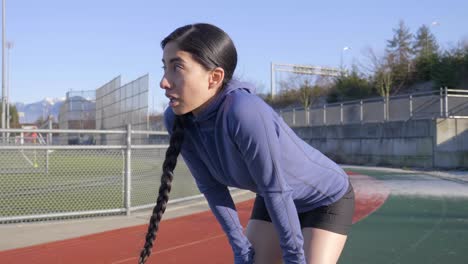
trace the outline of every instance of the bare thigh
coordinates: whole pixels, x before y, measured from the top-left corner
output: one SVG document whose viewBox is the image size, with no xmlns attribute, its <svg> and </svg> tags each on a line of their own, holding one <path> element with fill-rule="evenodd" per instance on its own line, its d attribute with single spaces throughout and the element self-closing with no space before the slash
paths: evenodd
<svg viewBox="0 0 468 264">
<path fill-rule="evenodd" d="M 304 251 L 307 263 L 310 264 L 331 264 L 337 263 L 346 242 L 347 236 L 329 231 L 321 229 L 315 228 L 303 228 L 302 231 L 304 239 Z"/>
<path fill-rule="evenodd" d="M 279 243 L 279 239 L 276 230 L 271 222 L 264 221 L 260 220 L 252 219 L 248 222 L 246 233 L 247 237 L 252 244 L 255 251 L 255 255 L 254 264 L 274 264 L 281 263 L 282 258 L 282 254 L 281 249 Z"/>
<path fill-rule="evenodd" d="M 304 252 L 307 264 L 328 264 L 337 263 L 341 254 L 348 236 L 321 229 L 315 228 L 303 228 L 302 232 L 304 239 Z M 253 219 L 248 222 L 246 234 L 253 246 L 255 251 L 255 264 L 277 264 L 282 263 L 282 252 L 279 243 L 279 239 L 276 230 L 271 222 Z"/>
</svg>

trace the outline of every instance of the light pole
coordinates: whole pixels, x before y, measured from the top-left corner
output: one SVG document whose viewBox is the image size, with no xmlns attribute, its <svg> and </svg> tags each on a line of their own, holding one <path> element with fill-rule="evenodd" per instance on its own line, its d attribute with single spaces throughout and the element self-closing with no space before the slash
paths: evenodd
<svg viewBox="0 0 468 264">
<path fill-rule="evenodd" d="M 5 77 L 5 41 L 6 43 L 5 34 L 5 20 L 6 22 L 5 15 L 5 0 L 2 0 L 2 107 L 1 124 L 1 128 L 3 129 L 5 128 L 6 110 L 6 96 Z M 5 137 L 5 133 L 2 133 L 2 138 L 4 141 Z"/>
<path fill-rule="evenodd" d="M 14 47 L 14 43 L 10 41 L 7 41 L 6 44 L 6 48 L 8 49 L 8 53 L 6 54 L 8 55 L 7 59 L 6 84 L 6 118 L 5 116 L 6 124 L 6 128 L 10 128 L 10 119 L 9 102 L 10 86 L 11 82 L 10 81 L 10 50 Z"/>
<path fill-rule="evenodd" d="M 345 51 L 350 50 L 350 47 L 346 46 L 342 48 L 340 58 L 340 69 L 342 73 L 344 71 L 343 62 L 343 55 Z"/>
</svg>

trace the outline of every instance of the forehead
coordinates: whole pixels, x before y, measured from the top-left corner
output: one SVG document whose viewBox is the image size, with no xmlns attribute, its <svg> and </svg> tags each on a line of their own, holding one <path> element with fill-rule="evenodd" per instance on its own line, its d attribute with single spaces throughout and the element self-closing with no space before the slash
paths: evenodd
<svg viewBox="0 0 468 264">
<path fill-rule="evenodd" d="M 176 43 L 172 42 L 170 42 L 164 47 L 163 54 L 163 59 L 162 59 L 164 63 L 169 63 L 175 60 L 179 61 L 181 60 L 185 62 L 189 62 L 193 61 L 192 55 L 190 53 L 183 51 L 181 51 Z"/>
</svg>

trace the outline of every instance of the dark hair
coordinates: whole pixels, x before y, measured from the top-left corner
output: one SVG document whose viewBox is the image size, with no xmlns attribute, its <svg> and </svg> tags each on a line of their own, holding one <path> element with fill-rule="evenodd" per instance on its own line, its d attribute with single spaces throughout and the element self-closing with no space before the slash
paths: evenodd
<svg viewBox="0 0 468 264">
<path fill-rule="evenodd" d="M 141 252 L 139 262 L 141 264 L 145 263 L 146 259 L 150 256 L 156 234 L 159 228 L 159 224 L 165 211 L 169 197 L 169 192 L 171 191 L 173 176 L 173 172 L 176 166 L 178 156 L 181 150 L 181 146 L 184 138 L 184 130 L 183 125 L 184 118 L 180 117 L 175 119 L 172 135 L 170 139 L 170 144 L 166 152 L 166 154 L 162 169 L 163 171 L 161 178 L 161 184 L 159 188 L 159 192 L 156 205 L 153 210 L 149 223 L 148 230 L 146 235 L 144 247 Z"/>
<path fill-rule="evenodd" d="M 210 24 L 199 23 L 197 24 L 187 25 L 177 29 L 164 39 L 163 39 L 160 46 L 164 49 L 169 42 L 175 42 L 180 50 L 185 51 L 192 54 L 193 58 L 208 70 L 211 70 L 217 67 L 224 68 L 225 74 L 223 86 L 231 80 L 237 64 L 237 52 L 233 42 L 229 36 L 222 29 Z"/>
<path fill-rule="evenodd" d="M 161 47 L 164 48 L 169 42 L 175 42 L 180 50 L 188 52 L 192 55 L 195 60 L 208 70 L 220 67 L 224 69 L 225 74 L 223 82 L 223 87 L 231 80 L 237 63 L 237 53 L 234 44 L 228 35 L 223 30 L 213 25 L 200 23 L 185 26 L 178 28 L 161 41 Z M 159 225 L 166 208 L 173 178 L 173 174 L 184 138 L 184 124 L 185 116 L 176 116 L 169 145 L 163 165 L 163 171 L 156 205 L 151 216 L 144 246 L 140 254 L 139 264 L 143 264 L 150 255 Z"/>
</svg>

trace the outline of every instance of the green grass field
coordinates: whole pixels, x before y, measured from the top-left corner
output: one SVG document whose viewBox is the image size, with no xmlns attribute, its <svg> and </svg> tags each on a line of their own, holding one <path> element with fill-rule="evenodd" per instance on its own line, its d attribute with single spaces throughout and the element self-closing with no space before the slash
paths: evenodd
<svg viewBox="0 0 468 264">
<path fill-rule="evenodd" d="M 37 153 L 42 159 L 37 158 L 38 168 L 31 166 L 19 152 L 11 152 L 0 160 L 0 217 L 7 217 L 70 212 L 124 208 L 124 157 L 121 150 L 57 150 L 49 154 L 49 172 L 45 172 L 45 152 Z M 161 169 L 163 156 L 159 150 L 133 150 L 131 166 L 132 170 L 131 193 L 131 206 L 137 206 L 155 203 L 160 182 Z M 193 195 L 199 193 L 186 166 L 180 158 L 175 174 L 171 195 L 171 199 Z M 14 172 L 9 172 L 7 168 L 15 168 Z M 28 157 L 34 157 L 29 152 Z M 19 173 L 22 167 L 23 173 Z"/>
</svg>

